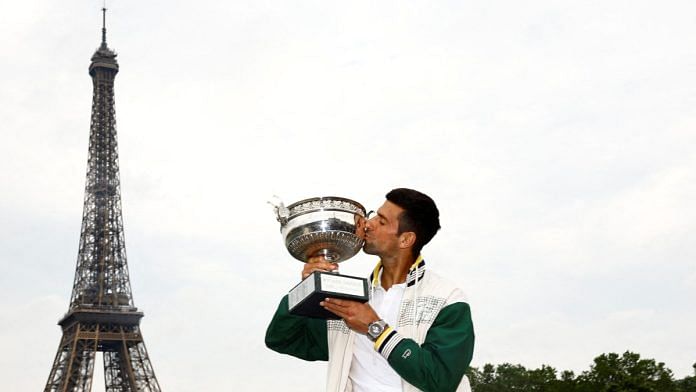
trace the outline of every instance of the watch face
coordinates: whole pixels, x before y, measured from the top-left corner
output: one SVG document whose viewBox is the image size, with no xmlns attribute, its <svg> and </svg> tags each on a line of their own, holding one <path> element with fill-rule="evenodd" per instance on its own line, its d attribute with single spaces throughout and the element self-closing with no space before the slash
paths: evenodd
<svg viewBox="0 0 696 392">
<path fill-rule="evenodd" d="M 377 337 L 383 332 L 383 326 L 379 324 L 371 324 L 370 327 L 370 334 L 374 337 L 376 338 Z"/>
</svg>

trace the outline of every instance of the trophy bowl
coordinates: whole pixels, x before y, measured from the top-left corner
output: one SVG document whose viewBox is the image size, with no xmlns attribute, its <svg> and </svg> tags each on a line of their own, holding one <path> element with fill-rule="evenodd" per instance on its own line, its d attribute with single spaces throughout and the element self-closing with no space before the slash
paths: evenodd
<svg viewBox="0 0 696 392">
<path fill-rule="evenodd" d="M 277 219 L 281 224 L 281 233 L 287 249 L 294 258 L 304 262 L 313 257 L 322 255 L 330 262 L 339 262 L 349 259 L 359 252 L 364 242 L 364 233 L 366 210 L 360 203 L 345 198 L 328 196 L 306 199 L 292 204 L 287 207 L 281 205 L 276 208 Z"/>
</svg>

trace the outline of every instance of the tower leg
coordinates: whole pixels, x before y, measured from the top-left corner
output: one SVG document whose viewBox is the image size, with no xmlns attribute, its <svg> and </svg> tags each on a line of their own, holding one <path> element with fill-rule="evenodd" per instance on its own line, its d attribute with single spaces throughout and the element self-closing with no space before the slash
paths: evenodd
<svg viewBox="0 0 696 392">
<path fill-rule="evenodd" d="M 81 335 L 91 333 L 82 329 L 80 324 L 75 324 L 69 328 L 64 330 L 60 345 L 51 371 L 44 392 L 90 392 L 94 362 L 96 352 L 95 347 L 96 340 L 92 339 L 83 339 Z"/>
<path fill-rule="evenodd" d="M 107 392 L 162 392 L 154 375 L 145 347 L 144 343 L 140 337 L 139 333 L 126 333 L 122 327 L 121 332 L 122 340 L 109 351 L 104 353 L 104 362 L 106 389 Z"/>
</svg>

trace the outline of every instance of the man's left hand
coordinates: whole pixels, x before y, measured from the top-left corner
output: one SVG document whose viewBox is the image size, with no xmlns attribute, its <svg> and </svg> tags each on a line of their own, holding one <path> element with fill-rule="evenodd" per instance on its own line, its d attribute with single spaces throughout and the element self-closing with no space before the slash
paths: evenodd
<svg viewBox="0 0 696 392">
<path fill-rule="evenodd" d="M 343 319 L 349 328 L 361 334 L 366 334 L 368 325 L 373 322 L 379 320 L 380 318 L 371 306 L 367 303 L 363 303 L 355 301 L 332 298 L 328 298 L 320 303 L 320 305 Z"/>
</svg>

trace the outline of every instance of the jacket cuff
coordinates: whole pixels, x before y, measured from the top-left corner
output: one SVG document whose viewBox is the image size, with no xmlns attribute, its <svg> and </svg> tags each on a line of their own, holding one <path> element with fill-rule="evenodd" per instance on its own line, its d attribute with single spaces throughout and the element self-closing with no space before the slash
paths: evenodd
<svg viewBox="0 0 696 392">
<path fill-rule="evenodd" d="M 387 360 L 388 360 L 389 356 L 393 350 L 401 341 L 406 339 L 391 327 L 387 327 L 385 330 L 375 342 L 374 346 L 375 350 Z"/>
</svg>

